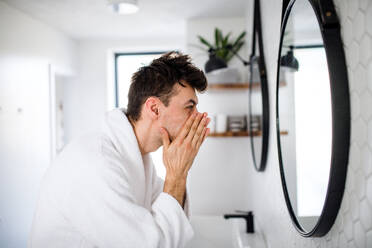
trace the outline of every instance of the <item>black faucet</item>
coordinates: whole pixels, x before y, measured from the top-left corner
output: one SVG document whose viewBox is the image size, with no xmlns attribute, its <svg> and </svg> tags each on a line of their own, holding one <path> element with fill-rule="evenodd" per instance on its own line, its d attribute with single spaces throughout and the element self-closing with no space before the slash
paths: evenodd
<svg viewBox="0 0 372 248">
<path fill-rule="evenodd" d="M 235 211 L 240 214 L 224 214 L 224 218 L 226 219 L 233 218 L 242 218 L 246 220 L 247 229 L 247 233 L 254 233 L 254 226 L 253 215 L 252 211 L 247 212 L 243 211 Z"/>
</svg>

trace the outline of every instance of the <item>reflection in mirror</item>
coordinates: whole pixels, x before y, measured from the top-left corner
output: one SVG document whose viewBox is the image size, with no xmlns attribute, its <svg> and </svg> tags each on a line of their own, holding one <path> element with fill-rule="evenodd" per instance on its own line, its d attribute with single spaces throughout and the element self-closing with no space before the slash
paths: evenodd
<svg viewBox="0 0 372 248">
<path fill-rule="evenodd" d="M 286 85 L 278 90 L 278 112 L 280 124 L 280 129 L 287 129 L 289 134 L 280 137 L 282 164 L 288 193 L 293 211 L 304 232 L 309 232 L 314 229 L 322 212 L 325 201 L 327 191 L 331 160 L 332 136 L 332 120 L 330 86 L 330 82 L 326 55 L 318 22 L 313 8 L 308 0 L 297 0 L 293 5 L 285 28 L 281 52 L 280 78 L 285 79 Z"/>
</svg>

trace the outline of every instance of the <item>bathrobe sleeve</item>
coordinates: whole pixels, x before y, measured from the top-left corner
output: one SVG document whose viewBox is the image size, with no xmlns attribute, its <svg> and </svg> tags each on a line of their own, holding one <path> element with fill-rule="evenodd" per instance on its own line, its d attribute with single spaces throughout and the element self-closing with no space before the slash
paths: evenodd
<svg viewBox="0 0 372 248">
<path fill-rule="evenodd" d="M 154 169 L 153 177 L 152 182 L 153 180 L 153 186 L 152 203 L 153 203 L 159 195 L 159 194 L 163 192 L 164 182 L 164 180 L 157 176 L 157 175 Z M 191 216 L 190 203 L 189 197 L 186 189 L 186 196 L 183 208 L 185 213 L 188 218 L 189 220 Z"/>
<path fill-rule="evenodd" d="M 182 208 L 175 198 L 166 193 L 160 192 L 152 203 L 152 207 L 151 211 L 136 203 L 133 191 L 135 180 L 132 180 L 131 175 L 117 164 L 118 159 L 112 159 L 109 164 L 104 164 L 100 170 L 87 170 L 84 175 L 77 184 L 78 186 L 70 193 L 68 201 L 70 205 L 66 211 L 69 211 L 69 216 L 73 216 L 70 221 L 77 231 L 81 233 L 92 246 L 112 248 L 134 247 L 139 248 L 171 248 L 184 247 L 193 235 L 193 230 Z"/>
</svg>

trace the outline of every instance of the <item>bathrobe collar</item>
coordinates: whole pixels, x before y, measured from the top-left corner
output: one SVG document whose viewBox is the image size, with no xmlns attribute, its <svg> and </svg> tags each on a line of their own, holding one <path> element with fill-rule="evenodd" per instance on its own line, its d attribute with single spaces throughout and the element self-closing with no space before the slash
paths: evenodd
<svg viewBox="0 0 372 248">
<path fill-rule="evenodd" d="M 123 160 L 123 169 L 128 172 L 133 180 L 133 184 L 135 184 L 134 192 L 137 199 L 139 203 L 143 203 L 145 196 L 145 185 L 146 183 L 144 163 L 149 161 L 148 154 L 147 154 L 142 157 L 137 139 L 134 130 L 125 113 L 127 109 L 115 109 L 106 113 L 106 117 L 103 126 L 103 132 L 108 136 L 112 143 L 115 149 Z"/>
<path fill-rule="evenodd" d="M 127 109 L 115 109 L 108 112 L 107 111 L 104 126 L 104 131 L 109 137 L 113 143 L 118 152 L 122 155 L 128 156 L 129 154 L 133 161 L 142 161 L 142 155 L 139 148 L 139 145 L 132 126 L 125 113 Z"/>
</svg>

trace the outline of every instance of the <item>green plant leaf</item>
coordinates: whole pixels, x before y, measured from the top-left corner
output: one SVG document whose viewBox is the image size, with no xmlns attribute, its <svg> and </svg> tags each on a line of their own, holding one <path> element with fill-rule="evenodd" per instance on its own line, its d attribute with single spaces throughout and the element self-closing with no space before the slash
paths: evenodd
<svg viewBox="0 0 372 248">
<path fill-rule="evenodd" d="M 246 34 L 245 30 L 234 40 L 231 39 L 232 33 L 233 32 L 229 32 L 225 37 L 222 32 L 219 28 L 215 27 L 214 32 L 214 44 L 213 42 L 211 43 L 201 36 L 199 35 L 197 36 L 200 42 L 204 45 L 209 49 L 213 49 L 215 52 L 217 57 L 218 57 L 225 61 L 226 63 L 231 60 L 231 58 L 235 56 L 234 52 L 238 53 L 241 48 L 245 43 L 244 39 L 243 39 Z M 202 49 L 203 51 L 203 48 L 199 46 L 198 48 Z M 230 49 L 226 48 L 230 45 Z"/>
<path fill-rule="evenodd" d="M 222 47 L 225 48 L 227 47 L 230 35 L 231 35 L 231 32 L 230 32 L 223 38 L 222 43 Z"/>
<path fill-rule="evenodd" d="M 227 57 L 230 51 L 227 49 L 223 49 L 221 52 L 221 57 L 225 60 L 223 61 L 227 62 Z"/>
<path fill-rule="evenodd" d="M 224 60 L 225 62 L 225 59 L 223 55 L 223 50 L 219 49 L 218 51 L 217 49 L 216 56 Z"/>
<path fill-rule="evenodd" d="M 221 48 L 222 41 L 223 37 L 222 39 L 222 34 L 221 30 L 216 27 L 215 30 L 215 45 L 216 49 L 217 49 Z"/>
<path fill-rule="evenodd" d="M 243 39 L 246 34 L 246 33 L 244 30 L 238 37 L 235 41 L 232 46 L 233 46 L 233 48 Z"/>
<path fill-rule="evenodd" d="M 243 39 L 246 34 L 246 33 L 244 30 L 236 39 L 231 45 L 232 45 L 232 48 L 228 55 L 226 56 L 226 60 L 227 62 L 231 60 L 234 55 L 234 52 L 236 53 L 238 53 L 242 46 L 244 45 L 245 41 Z M 233 52 L 231 51 L 235 51 Z"/>
<path fill-rule="evenodd" d="M 201 43 L 205 45 L 209 48 L 212 48 L 213 50 L 213 47 L 207 40 L 202 37 L 203 36 L 198 35 L 198 37 Z"/>
</svg>

